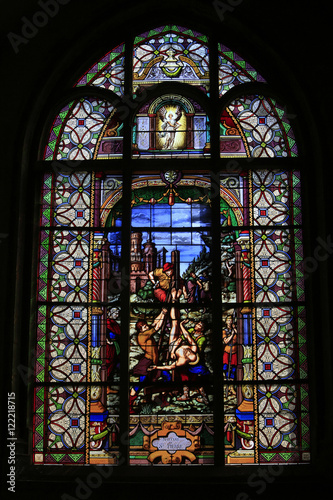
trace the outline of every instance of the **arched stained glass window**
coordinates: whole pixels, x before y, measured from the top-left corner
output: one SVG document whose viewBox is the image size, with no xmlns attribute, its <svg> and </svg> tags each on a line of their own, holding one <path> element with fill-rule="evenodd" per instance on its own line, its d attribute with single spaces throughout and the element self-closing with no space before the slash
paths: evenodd
<svg viewBox="0 0 333 500">
<path fill-rule="evenodd" d="M 190 465 L 219 465 L 309 462 L 309 419 L 304 290 L 302 260 L 301 174 L 293 162 L 298 153 L 295 135 L 281 102 L 269 95 L 264 78 L 238 55 L 221 44 L 215 49 L 216 61 L 210 61 L 210 42 L 206 36 L 188 28 L 170 25 L 153 29 L 136 37 L 127 53 L 122 43 L 105 55 L 78 80 L 66 105 L 62 102 L 43 143 L 44 168 L 41 191 L 36 333 L 37 352 L 34 403 L 33 458 L 35 464 Z M 251 95 L 242 91 L 242 85 L 251 82 L 257 86 Z M 218 96 L 210 96 L 210 88 L 219 89 Z M 135 97 L 123 96 L 126 86 Z M 212 84 L 211 67 L 216 78 Z M 226 99 L 232 87 L 232 99 Z"/>
<path fill-rule="evenodd" d="M 149 86 L 168 81 L 186 83 L 198 87 L 205 92 L 209 92 L 209 53 L 207 36 L 201 34 L 189 29 L 178 26 L 171 26 L 163 26 L 137 36 L 134 41 L 133 56 L 133 91 L 135 92 Z"/>
</svg>

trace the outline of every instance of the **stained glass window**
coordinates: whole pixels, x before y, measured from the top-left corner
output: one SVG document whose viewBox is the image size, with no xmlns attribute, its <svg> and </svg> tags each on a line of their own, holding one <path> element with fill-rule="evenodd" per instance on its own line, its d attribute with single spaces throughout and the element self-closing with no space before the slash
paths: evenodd
<svg viewBox="0 0 333 500">
<path fill-rule="evenodd" d="M 33 460 L 35 464 L 109 464 L 119 466 L 192 465 L 227 466 L 235 464 L 309 463 L 309 405 L 306 346 L 301 203 L 301 169 L 292 162 L 299 154 L 294 131 L 282 103 L 268 95 L 264 78 L 238 54 L 221 44 L 216 47 L 217 61 L 210 61 L 210 38 L 188 28 L 168 24 L 136 36 L 129 51 L 122 43 L 102 57 L 75 84 L 71 97 L 54 118 L 42 152 L 45 167 L 41 178 L 40 219 L 35 335 L 37 350 L 34 397 Z M 212 106 L 210 93 L 213 66 L 221 103 L 232 87 L 240 87 L 227 106 Z M 242 83 L 255 82 L 259 87 L 252 95 L 242 92 Z M 75 94 L 76 87 L 89 87 L 86 97 Z M 101 87 L 98 97 L 91 94 L 92 86 Z M 126 84 L 132 95 L 123 99 Z M 131 64 L 124 64 L 132 53 Z"/>
</svg>

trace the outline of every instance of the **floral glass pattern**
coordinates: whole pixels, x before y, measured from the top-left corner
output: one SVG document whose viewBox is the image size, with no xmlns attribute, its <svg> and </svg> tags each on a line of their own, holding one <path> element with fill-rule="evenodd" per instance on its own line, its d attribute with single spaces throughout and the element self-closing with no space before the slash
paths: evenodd
<svg viewBox="0 0 333 500">
<path fill-rule="evenodd" d="M 295 380 L 303 378 L 306 371 L 305 310 L 302 304 L 304 293 L 302 264 L 300 188 L 300 173 L 269 169 L 257 169 L 248 173 L 221 177 L 223 189 L 221 193 L 225 201 L 221 205 L 221 219 L 223 226 L 221 237 L 221 282 L 222 302 L 225 306 L 223 337 L 226 343 L 226 350 L 223 356 L 223 368 L 226 385 L 224 397 L 226 442 L 226 464 L 302 461 L 302 456 L 307 457 L 309 421 L 308 409 L 295 417 L 296 401 L 300 402 L 308 391 L 307 385 L 291 384 Z M 229 185 L 242 204 L 241 217 L 236 217 L 237 203 L 227 205 Z M 236 307 L 241 302 L 243 307 Z"/>
<path fill-rule="evenodd" d="M 44 153 L 44 159 L 50 161 L 55 160 L 60 161 L 64 160 L 75 161 L 79 161 L 93 159 L 118 158 L 122 156 L 122 123 L 115 108 L 109 102 L 91 98 L 82 98 L 71 103 L 62 109 L 55 119 L 52 126 L 47 146 Z"/>
</svg>

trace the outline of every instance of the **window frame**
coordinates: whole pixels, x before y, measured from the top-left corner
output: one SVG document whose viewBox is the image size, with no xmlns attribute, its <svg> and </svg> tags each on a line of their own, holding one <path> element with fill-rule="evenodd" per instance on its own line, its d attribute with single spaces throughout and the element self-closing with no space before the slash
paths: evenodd
<svg viewBox="0 0 333 500">
<path fill-rule="evenodd" d="M 233 477 L 243 477 L 247 475 L 248 475 L 249 472 L 245 472 L 245 470 L 242 471 L 244 472 L 239 471 L 235 472 Z M 299 166 L 300 168 L 302 165 L 302 160 L 304 160 L 304 156 L 303 158 L 293 159 L 293 167 L 296 162 Z M 43 166 L 39 161 L 37 163 L 36 172 L 40 172 L 40 169 L 44 167 Z M 307 193 L 308 191 L 308 186 L 303 187 L 303 191 L 305 190 Z M 296 134 L 296 126 L 294 124 L 293 127 Z M 53 475 L 55 471 L 50 471 L 50 475 Z M 229 473 L 225 475 L 227 477 L 231 477 L 231 473 L 230 475 Z M 300 144 L 301 141 L 301 139 L 297 139 L 297 142 Z M 217 476 L 221 477 L 224 476 L 223 474 L 221 476 L 218 472 Z M 241 466 L 248 470 L 247 466 Z M 75 473 L 75 475 L 79 475 L 78 474 L 77 469 Z M 306 179 L 304 183 L 304 179 L 303 178 L 303 182 L 305 185 L 306 183 Z M 207 471 L 205 471 L 205 476 L 206 478 Z M 214 474 L 207 474 L 214 476 L 215 473 L 214 471 Z M 96 94 L 96 88 L 93 93 Z M 258 160 L 258 165 L 260 164 L 260 160 Z M 86 166 L 89 168 L 92 166 L 88 165 Z M 184 469 L 185 468 L 181 468 L 182 473 Z M 179 474 L 175 473 L 175 477 Z M 150 475 L 150 474 L 147 470 L 147 474 Z M 83 477 L 87 474 L 84 475 L 83 473 L 82 477 Z M 152 474 L 155 476 L 156 474 L 157 473 Z M 73 478 L 73 474 L 69 474 L 72 476 Z M 132 470 L 131 471 L 134 475 L 134 473 Z M 78 467 L 73 467 L 75 469 Z M 36 255 L 36 252 L 33 253 Z M 60 475 L 57 476 L 60 478 Z M 301 144 L 300 146 L 300 150 L 301 148 Z M 149 160 L 150 162 L 153 160 Z M 146 476 L 146 472 L 145 470 L 145 474 Z M 59 473 L 57 474 L 60 474 L 60 470 Z M 281 161 L 279 160 L 278 160 L 276 161 Z M 278 166 L 278 165 L 279 164 L 275 165 Z M 151 165 L 152 167 L 154 166 L 152 165 Z M 72 468 L 72 465 L 71 467 L 69 468 Z M 188 475 L 191 476 L 191 475 L 192 474 Z M 255 164 L 254 162 L 253 165 Z M 290 167 L 291 169 L 291 164 Z M 121 478 L 121 473 L 120 476 Z"/>
<path fill-rule="evenodd" d="M 56 102 L 48 114 L 40 144 L 40 150 L 43 154 L 42 145 L 47 143 L 50 125 L 55 116 L 54 109 L 60 110 L 62 105 L 80 97 L 95 97 L 106 100 L 112 104 L 119 103 L 126 106 L 128 116 L 124 119 L 123 148 L 123 158 L 116 160 L 103 160 L 102 164 L 96 160 L 84 160 L 83 167 L 85 171 L 96 172 L 102 171 L 106 172 L 119 171 L 124 172 L 124 165 L 127 173 L 124 177 L 123 192 L 124 206 L 129 207 L 123 212 L 122 234 L 130 234 L 130 184 L 133 173 L 139 170 L 150 172 L 165 170 L 166 164 L 158 159 L 136 159 L 131 156 L 131 130 L 137 112 L 144 102 L 148 102 L 164 94 L 179 94 L 193 99 L 201 105 L 206 112 L 211 124 L 211 154 L 209 158 L 196 160 L 190 168 L 191 159 L 170 159 L 167 163 L 175 169 L 186 169 L 203 171 L 203 167 L 216 179 L 220 172 L 228 172 L 230 165 L 234 168 L 235 159 L 220 157 L 218 120 L 222 112 L 235 98 L 253 94 L 279 99 L 278 93 L 274 92 L 267 83 L 258 82 L 244 83 L 235 86 L 220 97 L 218 90 L 219 82 L 218 77 L 217 42 L 215 37 L 209 37 L 210 69 L 210 97 L 187 83 L 169 82 L 162 83 L 147 89 L 137 98 L 132 98 L 132 43 L 125 41 L 125 57 L 124 96 L 120 97 L 109 90 L 88 86 L 78 87 L 65 91 L 63 97 Z M 270 158 L 261 158 L 243 157 L 235 160 L 244 171 L 259 168 L 280 168 L 284 170 L 297 169 L 301 162 L 300 157 Z M 217 374 L 220 360 L 217 353 L 222 353 L 222 340 L 215 335 L 214 364 L 214 414 L 223 419 L 223 378 Z M 124 354 L 121 361 L 120 382 L 121 389 L 120 410 L 120 434 L 125 435 L 128 430 L 128 420 L 125 416 L 128 410 L 128 402 L 127 395 L 129 391 L 128 372 L 128 363 Z M 210 467 L 218 470 L 225 467 L 223 458 L 224 446 L 217 446 L 223 443 L 222 434 L 216 425 L 216 436 L 214 448 L 214 465 Z M 63 165 L 71 167 L 72 162 L 53 160 L 49 161 L 39 160 L 37 163 L 39 175 L 48 170 L 61 173 Z M 124 325 L 129 317 L 129 303 L 128 290 L 124 289 L 121 294 L 122 307 L 120 321 Z M 221 300 L 213 309 L 213 323 L 216 327 L 216 331 L 222 331 L 222 319 L 223 306 Z M 127 276 L 130 272 L 129 243 L 125 237 L 122 246 L 122 255 L 129 258 L 122 258 L 122 268 Z M 212 246 L 213 275 L 220 272 L 220 255 Z M 213 214 L 212 225 L 213 238 L 218 242 L 220 231 L 220 223 Z M 129 353 L 129 338 L 122 334 L 120 348 L 123 353 Z M 120 456 L 129 456 L 125 442 L 120 445 Z M 219 196 L 212 200 L 215 214 L 219 213 L 218 208 Z M 219 286 L 216 280 L 213 284 L 213 293 L 219 297 Z M 125 462 L 130 469 L 136 466 L 130 466 Z M 253 307 L 259 306 L 254 302 Z M 76 162 L 81 165 L 82 161 Z"/>
</svg>

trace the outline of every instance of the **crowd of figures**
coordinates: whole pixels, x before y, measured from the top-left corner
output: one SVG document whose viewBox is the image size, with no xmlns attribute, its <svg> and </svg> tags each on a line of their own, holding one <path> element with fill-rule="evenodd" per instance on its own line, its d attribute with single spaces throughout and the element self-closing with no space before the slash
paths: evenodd
<svg viewBox="0 0 333 500">
<path fill-rule="evenodd" d="M 130 357 L 131 383 L 129 399 L 130 413 L 147 412 L 155 412 L 179 409 L 200 412 L 207 412 L 211 401 L 212 349 L 211 299 L 210 280 L 205 271 L 198 277 L 192 271 L 188 279 L 175 281 L 173 264 L 167 263 L 149 273 L 154 295 L 154 307 L 148 307 L 139 314 L 133 314 L 131 318 L 131 353 Z M 225 325 L 222 335 L 224 345 L 223 370 L 225 379 L 232 381 L 235 377 L 236 367 L 236 326 L 234 317 L 230 315 L 224 321 Z M 114 315 L 107 320 L 107 360 L 108 378 L 111 382 L 113 372 L 119 360 L 119 341 L 120 329 Z M 234 391 L 231 384 L 229 391 Z"/>
</svg>

